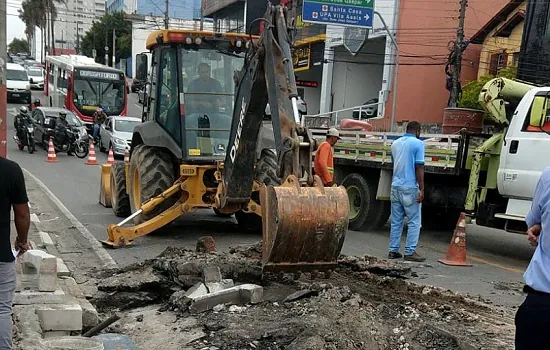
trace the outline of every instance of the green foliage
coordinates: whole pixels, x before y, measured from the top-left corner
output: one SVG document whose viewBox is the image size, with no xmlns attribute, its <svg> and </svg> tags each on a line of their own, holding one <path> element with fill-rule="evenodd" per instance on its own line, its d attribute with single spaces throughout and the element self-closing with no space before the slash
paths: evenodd
<svg viewBox="0 0 550 350">
<path fill-rule="evenodd" d="M 27 40 L 23 39 L 14 38 L 10 44 L 8 46 L 9 52 L 14 53 L 28 53 L 29 51 L 29 46 Z"/>
<path fill-rule="evenodd" d="M 118 61 L 122 58 L 126 58 L 131 56 L 132 48 L 132 27 L 131 22 L 124 20 L 124 13 L 120 11 L 108 13 L 101 17 L 99 22 L 94 22 L 91 28 L 86 32 L 81 41 L 81 48 L 84 55 L 92 57 L 92 52 L 95 47 L 97 57 L 96 60 L 101 63 L 106 64 L 104 59 L 105 53 L 105 46 L 109 46 L 109 58 L 111 60 L 113 44 L 113 30 L 116 30 L 116 60 Z"/>
<path fill-rule="evenodd" d="M 482 108 L 478 101 L 479 95 L 484 85 L 489 81 L 496 77 L 492 75 L 485 75 L 476 80 L 471 81 L 465 84 L 462 89 L 462 98 L 459 100 L 458 105 L 459 108 L 463 108 L 476 109 L 481 110 Z M 502 77 L 512 79 L 516 77 L 517 73 L 517 69 L 514 67 L 508 67 L 502 69 L 498 72 L 497 77 Z"/>
</svg>

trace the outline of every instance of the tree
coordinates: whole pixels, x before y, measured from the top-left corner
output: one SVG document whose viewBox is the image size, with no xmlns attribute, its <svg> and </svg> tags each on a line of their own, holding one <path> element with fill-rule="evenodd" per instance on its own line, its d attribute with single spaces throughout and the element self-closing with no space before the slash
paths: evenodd
<svg viewBox="0 0 550 350">
<path fill-rule="evenodd" d="M 8 46 L 9 51 L 12 53 L 28 53 L 29 51 L 29 46 L 27 40 L 23 39 L 14 38 L 10 44 Z"/>
<path fill-rule="evenodd" d="M 94 22 L 91 28 L 86 32 L 81 41 L 81 48 L 84 55 L 91 57 L 93 49 L 96 50 L 98 62 L 109 65 L 109 62 L 105 62 L 105 46 L 109 46 L 109 56 L 112 56 L 113 40 L 113 30 L 116 30 L 116 47 L 115 58 L 117 62 L 122 58 L 126 58 L 131 55 L 132 49 L 132 27 L 131 22 L 125 20 L 124 13 L 121 11 L 108 13 L 101 17 L 98 22 Z"/>
<path fill-rule="evenodd" d="M 480 77 L 476 80 L 471 81 L 464 85 L 462 92 L 462 96 L 458 103 L 458 108 L 482 109 L 482 107 L 478 100 L 480 92 L 485 84 L 492 79 L 496 77 L 492 75 L 486 75 Z M 502 77 L 512 79 L 516 78 L 517 70 L 515 67 L 508 67 L 503 69 L 502 69 L 497 73 L 497 77 Z"/>
<path fill-rule="evenodd" d="M 34 33 L 34 28 L 39 27 L 42 31 L 44 48 L 43 52 L 45 52 L 46 46 L 45 33 L 49 31 L 50 33 L 49 37 L 51 52 L 55 51 L 54 23 L 57 17 L 57 5 L 65 4 L 66 0 L 23 0 L 19 14 L 20 19 L 25 23 L 26 27 L 25 32 L 27 36 L 32 36 Z"/>
</svg>

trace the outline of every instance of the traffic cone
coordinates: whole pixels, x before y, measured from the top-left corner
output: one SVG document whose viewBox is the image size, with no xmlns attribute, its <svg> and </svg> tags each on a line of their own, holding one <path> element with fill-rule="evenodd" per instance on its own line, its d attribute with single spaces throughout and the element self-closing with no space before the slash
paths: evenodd
<svg viewBox="0 0 550 350">
<path fill-rule="evenodd" d="M 129 149 L 127 147 L 125 150 L 124 158 L 124 162 L 127 163 L 130 161 Z"/>
<path fill-rule="evenodd" d="M 51 136 L 49 140 L 49 141 L 47 157 L 47 162 L 57 162 L 56 154 L 53 142 L 53 138 Z"/>
<path fill-rule="evenodd" d="M 455 266 L 472 266 L 472 264 L 467 263 L 466 258 L 467 254 L 466 243 L 466 233 L 465 229 L 466 225 L 466 218 L 465 213 L 461 213 L 458 221 L 449 247 L 445 259 L 438 259 L 439 262 L 446 265 Z"/>
<path fill-rule="evenodd" d="M 112 147 L 112 145 L 109 150 L 107 162 L 107 164 L 113 164 L 115 162 L 114 155 Z"/>
<path fill-rule="evenodd" d="M 90 144 L 89 153 L 88 158 L 85 164 L 90 165 L 98 165 L 95 152 L 95 147 L 93 142 L 91 139 Z"/>
</svg>

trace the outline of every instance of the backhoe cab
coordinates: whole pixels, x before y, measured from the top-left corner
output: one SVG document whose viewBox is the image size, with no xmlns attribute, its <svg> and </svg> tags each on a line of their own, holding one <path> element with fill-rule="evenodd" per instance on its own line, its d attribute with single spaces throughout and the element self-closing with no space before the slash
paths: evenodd
<svg viewBox="0 0 550 350">
<path fill-rule="evenodd" d="M 299 115 L 296 103 L 297 94 L 291 55 L 290 31 L 286 27 L 288 11 L 282 6 L 268 6 L 265 29 L 259 38 L 241 34 L 178 30 L 160 30 L 149 35 L 146 45 L 151 54 L 150 92 L 144 104 L 143 123 L 135 127 L 131 142 L 130 163 L 117 162 L 102 167 L 100 202 L 106 206 L 111 206 L 117 216 L 128 217 L 118 224 L 107 227 L 108 238 L 104 243 L 114 247 L 121 247 L 172 222 L 185 213 L 204 208 L 214 209 L 219 215 L 235 215 L 239 225 L 248 230 L 263 232 L 263 271 L 325 271 L 334 268 L 342 247 L 348 223 L 349 203 L 344 187 L 324 188 L 319 178 L 312 173 L 312 154 L 317 146 L 309 131 L 299 125 Z M 263 115 L 268 101 L 271 107 L 271 124 L 264 126 Z M 124 226 L 131 221 L 135 226 Z"/>
</svg>

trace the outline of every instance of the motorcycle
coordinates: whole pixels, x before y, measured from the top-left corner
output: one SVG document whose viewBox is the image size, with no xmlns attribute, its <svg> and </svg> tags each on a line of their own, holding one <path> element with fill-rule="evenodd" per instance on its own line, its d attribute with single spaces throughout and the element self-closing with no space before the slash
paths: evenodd
<svg viewBox="0 0 550 350">
<path fill-rule="evenodd" d="M 34 129 L 34 125 L 30 119 L 26 118 L 21 118 L 20 123 L 18 126 L 16 134 L 13 137 L 15 141 L 18 146 L 19 150 L 23 151 L 26 146 L 30 155 L 36 150 L 35 146 Z"/>
<path fill-rule="evenodd" d="M 68 128 L 65 130 L 66 136 L 66 142 L 59 146 L 54 143 L 54 148 L 56 152 L 67 152 L 68 154 L 73 153 L 79 158 L 82 159 L 86 157 L 89 152 L 89 148 L 88 143 L 83 136 L 79 134 L 78 128 Z"/>
</svg>

